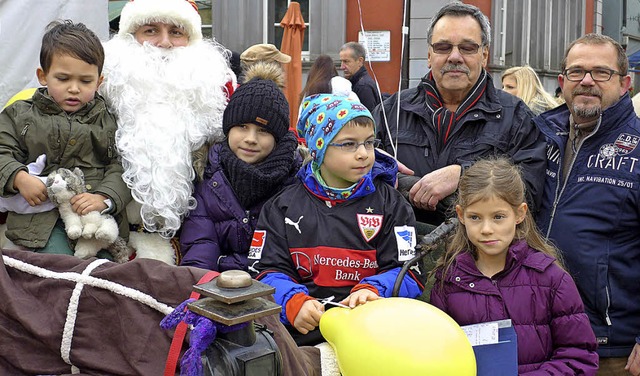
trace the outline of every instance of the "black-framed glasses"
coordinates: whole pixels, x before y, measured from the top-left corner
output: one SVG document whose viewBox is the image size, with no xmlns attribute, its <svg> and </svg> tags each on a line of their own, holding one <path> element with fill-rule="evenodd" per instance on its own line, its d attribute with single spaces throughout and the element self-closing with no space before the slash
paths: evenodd
<svg viewBox="0 0 640 376">
<path fill-rule="evenodd" d="M 588 72 L 593 80 L 593 81 L 600 82 L 604 82 L 609 81 L 614 74 L 618 75 L 623 76 L 623 74 L 619 72 L 612 69 L 604 68 L 595 68 L 590 70 L 586 70 L 581 68 L 569 68 L 564 70 L 563 75 L 570 81 L 575 82 L 579 82 L 583 80 Z"/>
<path fill-rule="evenodd" d="M 472 42 L 465 42 L 455 45 L 450 43 L 444 42 L 430 44 L 435 54 L 449 54 L 453 51 L 453 47 L 457 47 L 460 53 L 464 55 L 469 55 L 476 54 L 481 46 L 476 43 Z"/>
<path fill-rule="evenodd" d="M 349 152 L 356 152 L 362 144 L 366 150 L 372 150 L 380 145 L 380 139 L 372 139 L 360 143 L 353 141 L 348 141 L 341 143 L 328 143 L 329 146 L 339 147 L 342 151 Z"/>
</svg>

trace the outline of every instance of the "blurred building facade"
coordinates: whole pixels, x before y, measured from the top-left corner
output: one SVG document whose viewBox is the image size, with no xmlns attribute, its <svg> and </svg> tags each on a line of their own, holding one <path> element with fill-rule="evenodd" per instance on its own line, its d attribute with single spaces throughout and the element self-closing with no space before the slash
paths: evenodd
<svg viewBox="0 0 640 376">
<path fill-rule="evenodd" d="M 491 20 L 492 40 L 488 69 L 499 85 L 501 72 L 514 65 L 529 65 L 537 71 L 546 89 L 552 94 L 557 86 L 557 80 L 564 51 L 571 41 L 586 33 L 595 32 L 609 35 L 627 48 L 628 56 L 637 53 L 635 62 L 640 66 L 640 1 L 616 0 L 467 0 L 463 2 L 478 6 Z M 426 29 L 432 17 L 440 7 L 453 0 L 298 0 L 306 23 L 306 29 L 302 55 L 304 72 L 308 69 L 318 55 L 325 54 L 333 57 L 339 67 L 339 49 L 347 41 L 358 41 L 360 30 L 381 34 L 388 47 L 388 59 L 382 58 L 367 64 L 367 69 L 376 76 L 383 92 L 394 92 L 399 88 L 415 86 L 428 71 Z M 239 52 L 256 43 L 271 43 L 280 47 L 283 31 L 279 24 L 291 0 L 196 0 L 203 20 L 204 35 L 213 35 L 218 41 L 231 50 Z M 112 0 L 110 3 L 123 5 L 126 1 Z M 640 85 L 640 79 L 636 79 L 634 85 Z"/>
</svg>

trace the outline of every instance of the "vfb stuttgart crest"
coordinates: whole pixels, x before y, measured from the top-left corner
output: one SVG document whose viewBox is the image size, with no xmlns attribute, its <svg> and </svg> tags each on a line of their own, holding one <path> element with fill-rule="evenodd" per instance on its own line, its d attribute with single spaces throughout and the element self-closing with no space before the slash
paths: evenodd
<svg viewBox="0 0 640 376">
<path fill-rule="evenodd" d="M 357 214 L 358 225 L 361 233 L 365 240 L 368 242 L 374 238 L 380 231 L 382 227 L 383 215 L 365 214 Z"/>
</svg>

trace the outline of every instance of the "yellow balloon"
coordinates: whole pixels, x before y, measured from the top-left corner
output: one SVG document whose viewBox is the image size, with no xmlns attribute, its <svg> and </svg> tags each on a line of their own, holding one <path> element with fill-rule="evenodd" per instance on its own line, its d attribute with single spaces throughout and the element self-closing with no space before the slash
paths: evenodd
<svg viewBox="0 0 640 376">
<path fill-rule="evenodd" d="M 37 89 L 35 88 L 29 88 L 21 91 L 15 95 L 7 102 L 3 108 L 5 108 L 13 103 L 18 100 L 23 100 L 30 99 L 33 95 Z"/>
<path fill-rule="evenodd" d="M 429 304 L 418 300 L 405 298 L 387 298 L 369 302 L 352 310 L 338 307 L 330 309 L 321 316 L 320 331 L 335 351 L 342 376 L 411 375 L 446 376 L 476 376 L 476 361 L 472 347 L 463 331 L 453 319 L 437 308 Z"/>
</svg>

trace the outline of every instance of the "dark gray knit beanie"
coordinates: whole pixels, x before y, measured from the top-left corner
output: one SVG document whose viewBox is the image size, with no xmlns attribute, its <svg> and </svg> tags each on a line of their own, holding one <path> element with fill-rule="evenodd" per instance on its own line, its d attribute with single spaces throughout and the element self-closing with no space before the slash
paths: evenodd
<svg viewBox="0 0 640 376">
<path fill-rule="evenodd" d="M 234 126 L 250 123 L 263 127 L 272 134 L 277 141 L 281 139 L 289 130 L 289 105 L 285 96 L 277 85 L 272 80 L 258 79 L 253 79 L 239 86 L 232 95 L 224 112 L 223 119 L 223 131 L 225 135 L 228 135 L 230 129 Z"/>
</svg>

